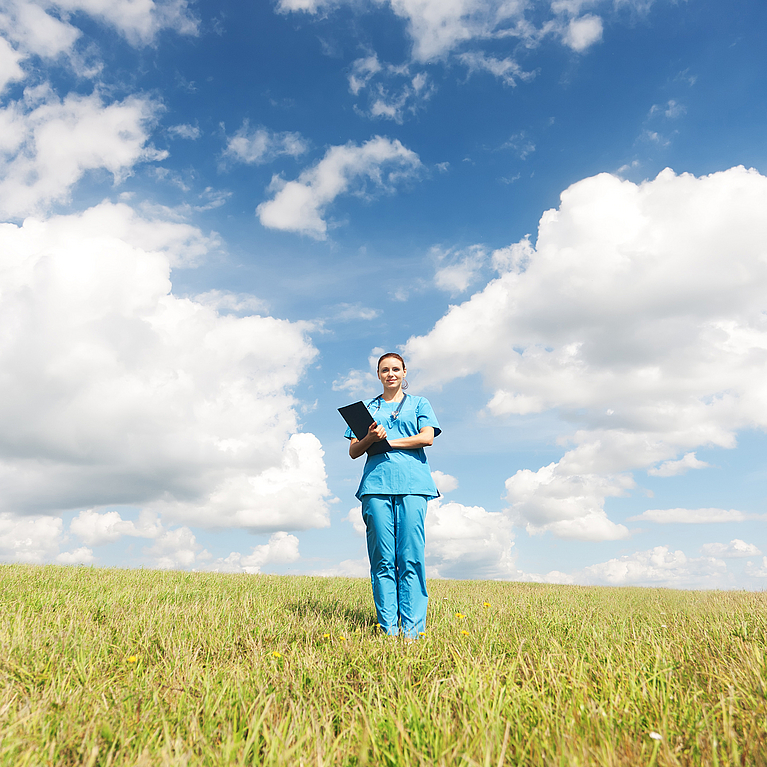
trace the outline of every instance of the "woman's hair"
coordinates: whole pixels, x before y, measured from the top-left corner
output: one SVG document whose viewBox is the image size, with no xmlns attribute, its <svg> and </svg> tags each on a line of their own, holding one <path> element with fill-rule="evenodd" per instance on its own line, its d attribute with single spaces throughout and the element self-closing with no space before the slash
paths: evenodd
<svg viewBox="0 0 767 767">
<path fill-rule="evenodd" d="M 380 370 L 381 363 L 384 359 L 392 357 L 398 359 L 402 364 L 403 369 L 407 369 L 403 358 L 397 353 L 389 352 L 382 355 L 379 359 L 377 365 L 377 371 Z"/>
</svg>

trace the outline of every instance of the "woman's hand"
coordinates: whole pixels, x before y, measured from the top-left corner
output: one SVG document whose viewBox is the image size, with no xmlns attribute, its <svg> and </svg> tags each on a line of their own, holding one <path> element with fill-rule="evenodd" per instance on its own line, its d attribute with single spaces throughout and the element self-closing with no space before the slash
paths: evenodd
<svg viewBox="0 0 767 767">
<path fill-rule="evenodd" d="M 374 421 L 369 427 L 367 435 L 361 440 L 354 438 L 350 441 L 349 453 L 351 458 L 355 459 L 361 456 L 371 447 L 373 443 L 386 439 L 387 434 L 384 427 Z"/>
<path fill-rule="evenodd" d="M 370 424 L 367 437 L 371 439 L 371 443 L 379 441 L 386 439 L 387 434 L 383 426 L 374 421 L 374 422 Z"/>
</svg>

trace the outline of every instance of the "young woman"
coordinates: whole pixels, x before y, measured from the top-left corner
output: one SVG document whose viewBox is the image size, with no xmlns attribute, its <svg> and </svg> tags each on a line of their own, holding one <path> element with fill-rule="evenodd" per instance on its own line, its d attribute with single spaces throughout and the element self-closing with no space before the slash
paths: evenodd
<svg viewBox="0 0 767 767">
<path fill-rule="evenodd" d="M 396 636 L 400 630 L 407 638 L 417 638 L 425 629 L 428 598 L 426 587 L 424 555 L 425 542 L 424 525 L 427 501 L 439 495 L 431 475 L 424 448 L 431 445 L 441 430 L 430 403 L 425 398 L 406 394 L 402 389 L 407 388 L 405 362 L 397 353 L 386 353 L 378 361 L 377 374 L 383 386 L 383 394 L 364 403 L 375 420 L 365 437 L 358 441 L 348 428 L 345 436 L 350 440 L 349 455 L 354 459 L 360 457 L 377 441 L 387 439 L 393 450 L 367 457 L 361 482 L 356 497 L 362 502 L 362 516 L 366 525 L 373 594 L 379 624 L 386 633 Z"/>
</svg>

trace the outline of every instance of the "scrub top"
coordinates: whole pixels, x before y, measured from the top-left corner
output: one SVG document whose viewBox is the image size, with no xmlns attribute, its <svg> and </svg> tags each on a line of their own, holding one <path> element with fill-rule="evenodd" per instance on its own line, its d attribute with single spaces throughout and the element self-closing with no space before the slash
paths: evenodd
<svg viewBox="0 0 767 767">
<path fill-rule="evenodd" d="M 367 457 L 361 481 L 355 497 L 361 500 L 363 495 L 421 495 L 429 499 L 439 497 L 439 493 L 432 478 L 424 448 L 411 449 L 393 449 L 387 452 Z M 417 435 L 423 427 L 434 427 L 435 438 L 441 431 L 436 416 L 428 400 L 419 396 L 407 395 L 396 420 L 391 418 L 399 403 L 395 402 L 386 403 L 381 397 L 363 402 L 379 425 L 383 425 L 387 433 L 387 438 L 396 439 Z M 347 440 L 354 437 L 350 428 L 344 433 Z"/>
</svg>

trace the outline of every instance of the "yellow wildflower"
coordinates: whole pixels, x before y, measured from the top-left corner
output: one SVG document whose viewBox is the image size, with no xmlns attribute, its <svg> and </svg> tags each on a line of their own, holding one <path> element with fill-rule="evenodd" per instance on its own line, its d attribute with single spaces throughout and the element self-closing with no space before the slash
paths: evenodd
<svg viewBox="0 0 767 767">
<path fill-rule="evenodd" d="M 324 635 L 323 633 L 323 638 L 326 639 L 330 638 L 330 634 L 329 633 L 325 633 Z"/>
<path fill-rule="evenodd" d="M 134 656 L 130 656 L 127 660 L 128 663 L 132 663 L 133 664 L 137 663 L 137 656 L 133 655 Z"/>
<path fill-rule="evenodd" d="M 488 602 L 484 602 L 483 605 L 486 609 L 487 608 L 491 607 L 491 604 Z"/>
<path fill-rule="evenodd" d="M 461 633 L 462 635 L 466 635 L 466 636 L 470 635 L 470 632 L 466 631 L 467 630 L 462 630 Z"/>
<path fill-rule="evenodd" d="M 459 619 L 464 619 L 465 615 L 459 612 L 457 613 L 455 613 L 455 617 Z"/>
<path fill-rule="evenodd" d="M 344 641 L 346 641 L 346 638 L 344 636 L 340 635 L 339 636 L 339 640 Z"/>
<path fill-rule="evenodd" d="M 277 651 L 275 651 L 271 654 L 276 658 L 281 658 L 283 657 L 282 654 Z"/>
</svg>

